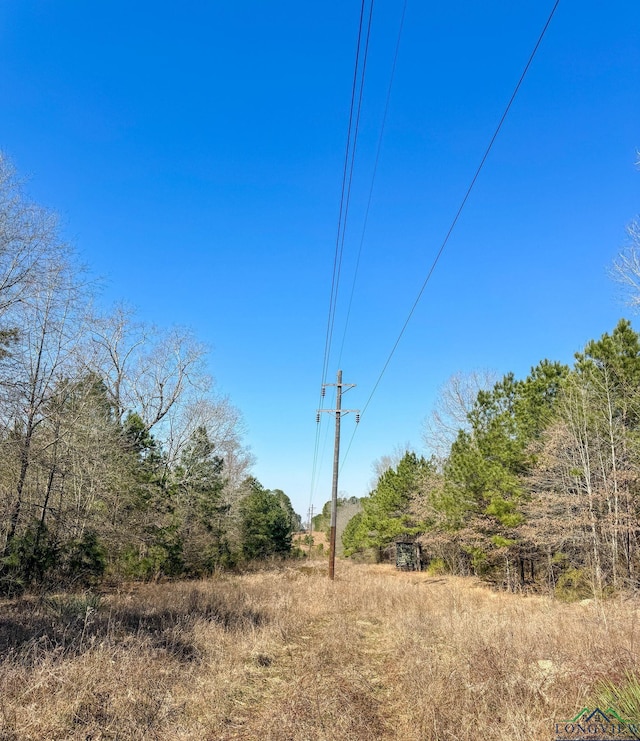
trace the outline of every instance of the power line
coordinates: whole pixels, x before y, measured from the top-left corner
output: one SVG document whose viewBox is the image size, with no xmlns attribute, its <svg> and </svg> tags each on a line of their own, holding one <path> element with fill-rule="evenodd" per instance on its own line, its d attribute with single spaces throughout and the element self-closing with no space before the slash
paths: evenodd
<svg viewBox="0 0 640 741">
<path fill-rule="evenodd" d="M 383 116 L 375 154 L 374 164 L 368 196 L 354 275 L 351 289 L 338 361 L 338 366 L 340 366 L 349 323 L 364 241 L 366 233 L 373 192 L 387 119 L 392 89 L 397 63 L 404 24 L 408 0 L 404 0 L 403 8 L 400 22 L 386 98 Z"/>
<path fill-rule="evenodd" d="M 531 65 L 546 33 L 561 0 L 556 0 L 532 51 L 503 113 L 463 198 L 415 300 L 384 364 L 369 396 L 361 412 L 361 417 L 363 417 L 385 373 L 423 294 L 465 206 L 500 131 Z M 343 459 L 343 465 L 347 457 L 356 433 L 357 428 L 355 428 Z"/>
<path fill-rule="evenodd" d="M 342 223 L 342 233 L 338 235 L 340 244 L 335 298 L 333 306 L 333 311 L 331 319 L 331 330 L 329 342 L 329 356 L 335 323 L 335 316 L 337 308 L 337 299 L 342 261 L 347 225 L 356 152 L 357 146 L 365 78 L 369 47 L 373 9 L 374 2 L 371 0 L 367 29 L 363 60 L 360 78 L 358 102 L 353 139 L 353 144 L 351 148 L 349 172 L 346 201 L 345 205 L 344 216 Z"/>
<path fill-rule="evenodd" d="M 342 257 L 341 244 L 341 238 L 346 220 L 350 194 L 351 179 L 349 175 L 350 169 L 349 165 L 352 152 L 355 152 L 355 134 L 353 137 L 352 132 L 359 119 L 362 96 L 358 98 L 358 109 L 354 120 L 354 114 L 356 110 L 356 98 L 358 90 L 358 73 L 360 69 L 360 57 L 362 53 L 362 42 L 366 0 L 362 0 L 355 62 L 352 86 L 350 109 L 344 160 L 340 201 L 333 267 L 331 291 L 325 342 L 322 377 L 322 384 L 326 380 L 333 330 L 333 322 L 338 291 Z M 372 0 L 368 28 L 369 32 L 373 4 Z M 369 38 L 367 33 L 366 48 L 368 49 Z"/>
<path fill-rule="evenodd" d="M 327 374 L 334 326 L 346 226 L 350 197 L 364 85 L 372 20 L 374 0 L 370 2 L 368 19 L 363 51 L 363 35 L 366 10 L 366 0 L 362 0 L 353 75 L 349 119 L 346 139 L 338 220 L 329 306 L 322 371 L 321 386 L 325 382 Z M 320 437 L 320 425 L 317 425 L 316 431 L 310 491 L 310 507 L 313 500 L 318 464 L 318 456 Z M 323 398 L 321 394 L 318 406 L 321 410 Z M 361 55 L 364 60 L 360 63 Z"/>
</svg>

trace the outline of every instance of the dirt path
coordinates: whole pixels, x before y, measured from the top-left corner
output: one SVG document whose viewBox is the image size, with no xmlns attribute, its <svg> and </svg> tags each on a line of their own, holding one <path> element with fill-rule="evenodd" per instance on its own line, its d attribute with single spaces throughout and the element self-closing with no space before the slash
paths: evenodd
<svg viewBox="0 0 640 741">
<path fill-rule="evenodd" d="M 322 570 L 299 571 L 299 580 L 314 578 L 316 595 L 296 605 L 299 621 L 286 642 L 268 653 L 255 652 L 246 668 L 248 683 L 242 697 L 237 699 L 234 712 L 222 741 L 259 738 L 264 740 L 311 739 L 319 741 L 341 739 L 373 739 L 377 741 L 396 738 L 396 721 L 400 714 L 406 715 L 411 700 L 398 691 L 401 668 L 398 663 L 392 626 L 393 615 L 381 616 L 379 603 L 373 598 L 364 610 L 361 601 L 361 585 L 357 586 L 343 573 L 332 583 L 322 578 Z M 400 574 L 386 568 L 369 568 L 402 587 L 425 582 L 426 575 Z"/>
</svg>

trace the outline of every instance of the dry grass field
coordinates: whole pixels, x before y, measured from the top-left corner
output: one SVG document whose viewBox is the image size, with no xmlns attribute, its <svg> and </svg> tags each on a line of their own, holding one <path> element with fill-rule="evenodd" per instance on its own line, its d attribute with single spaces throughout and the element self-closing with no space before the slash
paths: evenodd
<svg viewBox="0 0 640 741">
<path fill-rule="evenodd" d="M 626 672 L 638 668 L 638 603 L 633 599 L 567 604 L 540 597 L 496 593 L 471 580 L 397 572 L 390 566 L 356 565 L 340 561 L 333 584 L 325 577 L 325 563 L 297 564 L 241 575 L 223 575 L 206 581 L 131 585 L 105 595 L 30 597 L 1 603 L 0 740 L 188 739 L 226 741 L 437 739 L 463 741 L 481 738 L 508 741 L 552 739 L 554 721 L 572 717 L 590 700 L 602 680 L 622 681 Z"/>
</svg>

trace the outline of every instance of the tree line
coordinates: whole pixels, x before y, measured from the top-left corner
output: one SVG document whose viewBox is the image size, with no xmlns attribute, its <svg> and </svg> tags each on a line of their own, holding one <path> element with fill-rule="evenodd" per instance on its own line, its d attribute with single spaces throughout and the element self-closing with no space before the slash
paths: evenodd
<svg viewBox="0 0 640 741">
<path fill-rule="evenodd" d="M 498 380 L 487 374 L 456 375 L 449 381 L 427 427 L 427 444 L 435 454 L 429 459 L 409 451 L 380 475 L 370 496 L 362 500 L 363 511 L 351 520 L 342 538 L 347 555 L 374 549 L 381 553 L 400 536 L 416 536 L 433 571 L 480 575 L 511 589 L 526 586 L 551 588 L 559 594 L 591 594 L 636 587 L 640 582 L 640 336 L 624 318 L 612 331 L 587 343 L 570 366 L 547 360 L 540 361 L 523 380 L 510 373 Z M 630 247 L 615 264 L 619 277 L 631 287 L 638 286 L 638 229 L 632 227 Z"/>
<path fill-rule="evenodd" d="M 96 310 L 93 286 L 76 263 L 72 249 L 61 239 L 55 215 L 30 201 L 6 156 L 0 154 L 0 590 L 15 591 L 35 582 L 84 582 L 109 574 L 135 578 L 178 574 L 199 575 L 240 560 L 290 552 L 292 532 L 300 522 L 284 492 L 266 490 L 250 473 L 253 457 L 244 443 L 241 414 L 226 397 L 218 393 L 205 368 L 205 349 L 188 329 L 163 330 L 140 323 L 131 310 L 121 306 L 106 314 Z"/>
</svg>

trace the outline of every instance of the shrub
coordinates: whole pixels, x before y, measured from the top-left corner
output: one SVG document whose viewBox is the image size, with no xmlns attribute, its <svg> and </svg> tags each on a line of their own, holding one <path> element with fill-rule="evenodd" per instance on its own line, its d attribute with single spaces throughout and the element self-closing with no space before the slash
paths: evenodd
<svg viewBox="0 0 640 741">
<path fill-rule="evenodd" d="M 593 586 L 584 569 L 569 569 L 559 576 L 555 589 L 555 595 L 558 599 L 568 602 L 581 600 L 593 596 Z"/>
<path fill-rule="evenodd" d="M 99 541 L 96 533 L 92 531 L 86 531 L 81 538 L 70 541 L 64 548 L 64 569 L 69 580 L 88 585 L 98 580 L 104 573 L 106 566 L 106 551 Z"/>
<path fill-rule="evenodd" d="M 437 576 L 445 574 L 448 572 L 447 566 L 442 558 L 433 558 L 429 563 L 426 570 L 429 576 Z"/>
</svg>

